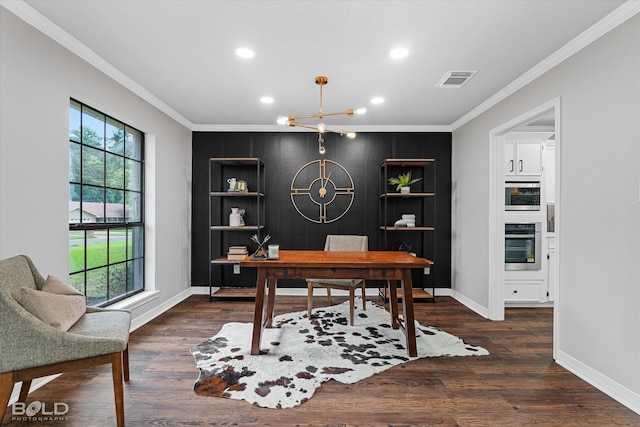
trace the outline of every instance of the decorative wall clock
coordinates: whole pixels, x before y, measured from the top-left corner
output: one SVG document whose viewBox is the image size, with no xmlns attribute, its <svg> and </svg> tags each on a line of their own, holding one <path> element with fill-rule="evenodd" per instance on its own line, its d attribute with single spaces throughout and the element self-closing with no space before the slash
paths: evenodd
<svg viewBox="0 0 640 427">
<path fill-rule="evenodd" d="M 320 159 L 305 163 L 295 174 L 291 183 L 291 198 L 293 205 L 299 214 L 309 221 L 316 223 L 330 223 L 339 219 L 347 213 L 353 202 L 355 193 L 352 177 L 344 167 L 335 161 Z"/>
</svg>

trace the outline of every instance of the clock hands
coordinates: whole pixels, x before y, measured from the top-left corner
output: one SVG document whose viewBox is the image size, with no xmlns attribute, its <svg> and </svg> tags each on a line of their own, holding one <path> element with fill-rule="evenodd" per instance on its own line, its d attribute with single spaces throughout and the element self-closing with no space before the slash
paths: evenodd
<svg viewBox="0 0 640 427">
<path fill-rule="evenodd" d="M 319 190 L 319 194 L 321 198 L 324 198 L 327 192 L 326 188 L 326 184 L 327 184 L 331 175 L 331 170 L 328 175 L 325 179 L 324 183 L 322 183 L 322 177 L 321 180 L 322 185 L 321 188 Z"/>
</svg>

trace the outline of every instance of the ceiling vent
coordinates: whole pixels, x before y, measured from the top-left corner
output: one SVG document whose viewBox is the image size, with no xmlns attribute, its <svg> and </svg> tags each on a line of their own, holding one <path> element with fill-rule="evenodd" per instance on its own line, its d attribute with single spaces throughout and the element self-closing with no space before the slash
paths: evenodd
<svg viewBox="0 0 640 427">
<path fill-rule="evenodd" d="M 457 88 L 461 87 L 469 81 L 478 71 L 448 71 L 440 80 L 436 85 L 437 87 L 450 88 Z"/>
</svg>

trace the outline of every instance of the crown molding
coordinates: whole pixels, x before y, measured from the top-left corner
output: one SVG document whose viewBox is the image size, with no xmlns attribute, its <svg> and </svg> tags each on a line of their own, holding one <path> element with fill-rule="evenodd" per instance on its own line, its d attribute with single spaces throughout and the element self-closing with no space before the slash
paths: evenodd
<svg viewBox="0 0 640 427">
<path fill-rule="evenodd" d="M 261 132 L 294 133 L 316 133 L 312 130 L 296 127 L 273 125 L 226 124 L 195 124 L 192 128 L 193 131 L 207 132 Z M 374 132 L 452 132 L 451 126 L 447 125 L 396 125 L 371 125 L 367 126 L 350 127 L 349 129 L 359 133 Z"/>
<path fill-rule="evenodd" d="M 536 79 L 568 58 L 635 15 L 640 11 L 640 0 L 629 0 L 619 7 L 539 63 L 479 105 L 451 124 L 452 132 L 483 113 Z"/>
<path fill-rule="evenodd" d="M 193 123 L 177 112 L 142 86 L 116 68 L 92 50 L 58 26 L 21 0 L 2 0 L 0 4 L 21 19 L 58 43 L 88 63 L 140 97 L 159 110 L 190 130 L 193 128 Z"/>
</svg>

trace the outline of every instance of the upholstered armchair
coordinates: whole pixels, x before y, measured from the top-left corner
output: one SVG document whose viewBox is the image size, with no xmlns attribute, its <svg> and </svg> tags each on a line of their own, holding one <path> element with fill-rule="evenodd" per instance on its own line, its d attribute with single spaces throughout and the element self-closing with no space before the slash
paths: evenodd
<svg viewBox="0 0 640 427">
<path fill-rule="evenodd" d="M 354 325 L 354 308 L 355 290 L 359 287 L 362 291 L 363 309 L 366 310 L 366 299 L 365 280 L 357 279 L 307 279 L 308 289 L 308 317 L 311 319 L 313 303 L 313 288 L 326 288 L 329 306 L 332 304 L 331 295 L 331 288 L 345 290 L 349 291 L 350 311 L 350 325 Z M 368 251 L 368 236 L 348 235 L 327 235 L 325 243 L 324 251 Z"/>
<path fill-rule="evenodd" d="M 127 311 L 85 307 L 84 296 L 71 287 L 50 276 L 45 279 L 37 270 L 30 258 L 22 255 L 0 260 L 0 423 L 5 414 L 15 383 L 22 381 L 18 402 L 25 402 L 33 379 L 50 375 L 111 363 L 115 402 L 117 426 L 124 426 L 123 376 L 126 382 L 129 378 L 128 355 L 128 344 L 131 316 Z"/>
</svg>

